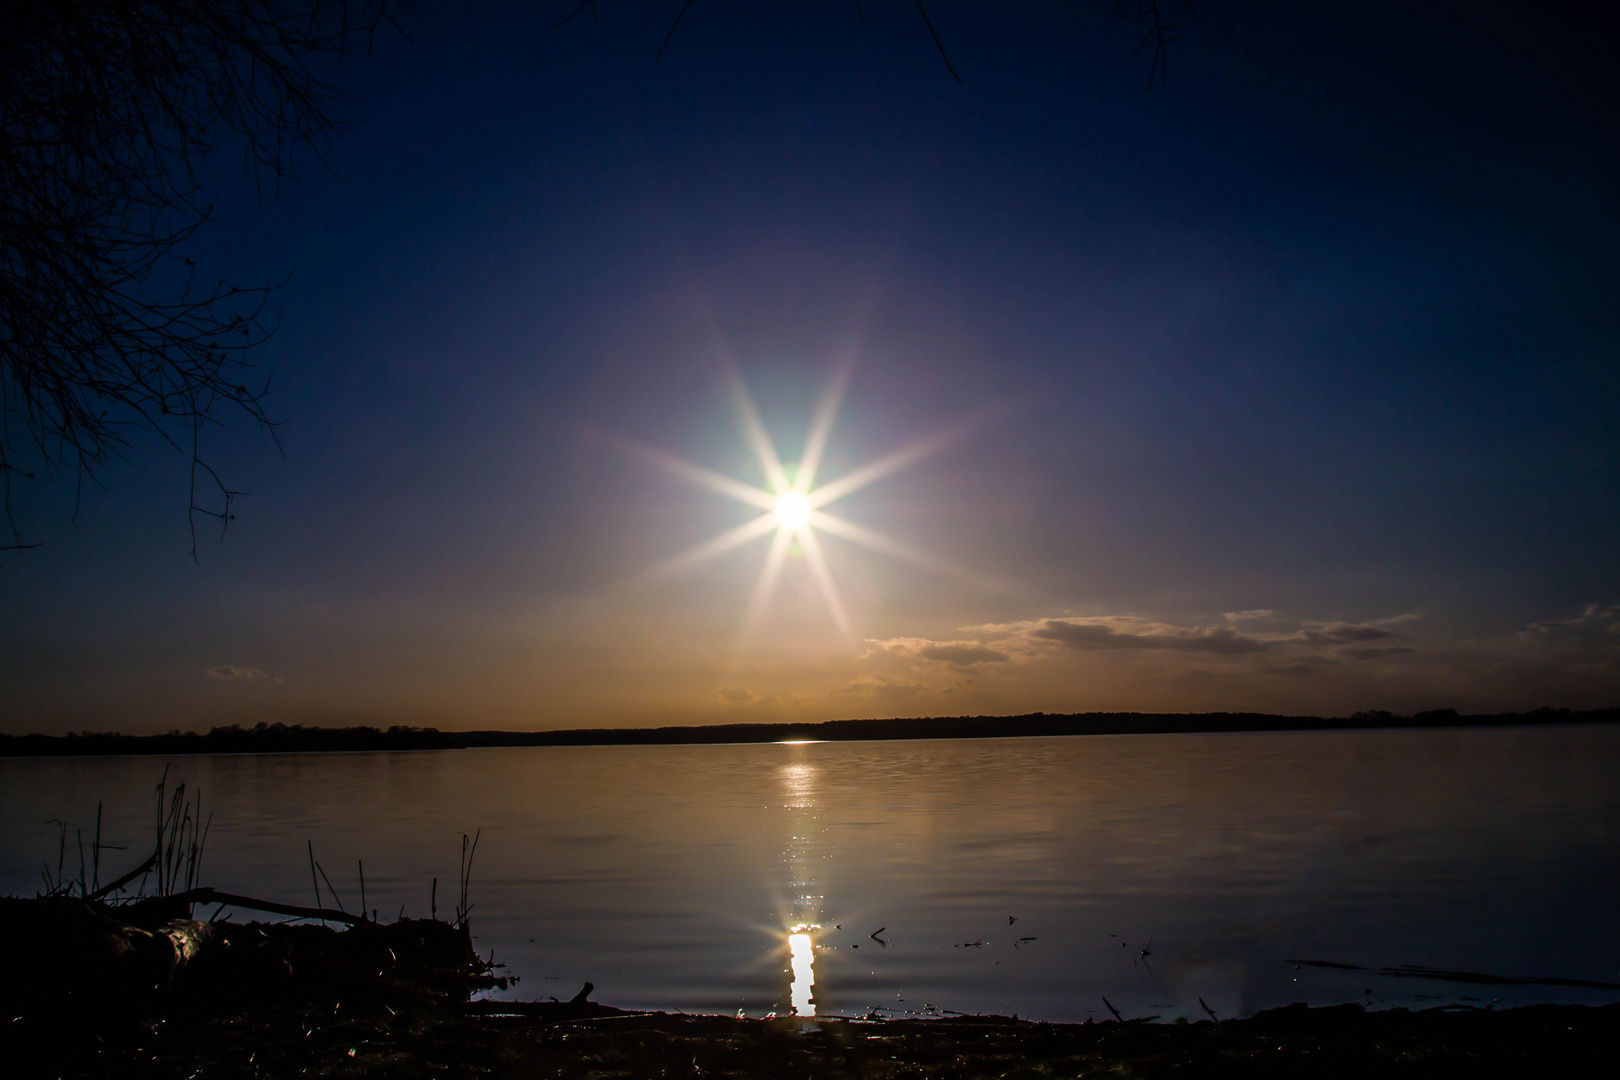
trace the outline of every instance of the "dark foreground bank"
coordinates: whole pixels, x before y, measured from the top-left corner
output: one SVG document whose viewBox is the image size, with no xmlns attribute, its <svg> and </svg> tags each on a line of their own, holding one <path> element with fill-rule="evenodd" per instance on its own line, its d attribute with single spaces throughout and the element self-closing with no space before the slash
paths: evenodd
<svg viewBox="0 0 1620 1080">
<path fill-rule="evenodd" d="M 1220 1023 L 1050 1025 L 993 1016 L 930 1020 L 764 1020 L 617 1011 L 604 1006 L 543 1003 L 388 1012 L 323 1001 L 303 1007 L 208 1015 L 192 1011 L 86 1037 L 83 1031 L 34 1031 L 32 1047 L 7 1046 L 6 1061 L 32 1063 L 18 1075 L 93 1078 L 256 1078 L 260 1077 L 531 1078 L 554 1080 L 677 1077 L 783 1080 L 908 1078 L 1038 1080 L 1048 1077 L 1324 1077 L 1468 1078 L 1606 1075 L 1615 1062 L 1620 1007 L 1536 1006 L 1496 1012 L 1446 1010 L 1366 1012 L 1357 1004 L 1311 1009 L 1298 1005 Z"/>
<path fill-rule="evenodd" d="M 1511 726 L 1620 722 L 1620 708 L 1578 711 L 1545 708 L 1523 713 L 1461 714 L 1449 708 L 1402 716 L 1376 710 L 1339 718 L 1227 712 L 1194 714 L 1104 713 L 835 720 L 808 724 L 738 724 L 645 728 L 601 728 L 519 732 L 484 730 L 452 731 L 404 726 L 327 728 L 261 723 L 252 728 L 221 726 L 204 733 L 180 732 L 146 736 L 88 732 L 63 735 L 0 735 L 0 756 L 126 755 L 439 750 L 481 747 L 765 743 L 800 740 L 839 741 L 1148 734 L 1260 732 Z"/>
<path fill-rule="evenodd" d="M 174 897 L 111 906 L 66 896 L 0 902 L 10 945 L 0 956 L 0 1002 L 5 1008 L 0 1053 L 7 1077 L 254 1079 L 259 1077 L 546 1078 L 553 1080 L 678 1077 L 789 1080 L 902 1078 L 1033 1080 L 1048 1077 L 1459 1077 L 1605 1075 L 1620 1048 L 1620 1007 L 1536 1006 L 1495 1012 L 1464 1008 L 1365 1012 L 1359 1004 L 1310 1009 L 1300 1004 L 1239 1019 L 1167 1026 L 1138 1022 L 1052 1025 L 999 1017 L 888 1020 L 851 1017 L 772 1020 L 625 1012 L 589 1001 L 589 984 L 570 1002 L 498 1002 L 469 1000 L 501 982 L 472 949 L 468 927 L 434 920 L 356 921 L 344 930 L 294 923 L 204 923 L 164 909 Z"/>
</svg>

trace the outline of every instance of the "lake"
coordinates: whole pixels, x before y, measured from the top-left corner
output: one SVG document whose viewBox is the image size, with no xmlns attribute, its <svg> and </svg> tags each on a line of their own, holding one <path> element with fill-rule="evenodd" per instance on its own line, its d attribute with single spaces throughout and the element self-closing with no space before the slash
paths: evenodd
<svg viewBox="0 0 1620 1080">
<path fill-rule="evenodd" d="M 386 754 L 0 759 L 0 893 L 35 894 L 42 862 L 58 862 L 58 819 L 69 823 L 66 871 L 77 876 L 76 829 L 93 835 L 97 802 L 104 802 L 104 857 L 102 880 L 139 862 L 152 837 L 153 790 L 164 769 L 200 792 L 211 819 L 203 879 L 221 889 L 300 905 L 314 903 L 306 842 L 351 911 L 359 906 L 358 864 L 363 860 L 367 903 L 384 917 L 428 915 L 434 877 L 441 916 L 454 907 L 461 833 L 482 830 L 469 890 L 477 946 L 522 979 L 506 996 L 568 999 L 589 979 L 597 1000 L 623 1007 L 727 1013 L 997 1012 L 1060 1022 L 1108 1017 L 1104 997 L 1125 1016 L 1203 1017 L 1201 1001 L 1223 1018 L 1295 1001 L 1417 1007 L 1450 1002 L 1616 1001 L 1620 991 L 1576 986 L 1493 984 L 1379 973 L 1399 967 L 1620 983 L 1620 727 L 1566 727 L 640 747 L 545 747 Z M 1364 971 L 1296 964 L 1301 959 L 1364 966 Z"/>
</svg>

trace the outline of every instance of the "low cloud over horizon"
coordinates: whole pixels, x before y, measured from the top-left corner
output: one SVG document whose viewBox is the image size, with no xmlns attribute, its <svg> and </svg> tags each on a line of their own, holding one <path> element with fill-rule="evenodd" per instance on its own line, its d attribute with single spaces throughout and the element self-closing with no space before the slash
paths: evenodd
<svg viewBox="0 0 1620 1080">
<path fill-rule="evenodd" d="M 221 665 L 207 669 L 205 674 L 213 678 L 227 680 L 270 680 L 279 682 L 284 680 L 276 678 L 261 670 L 250 667 L 238 665 Z"/>
<path fill-rule="evenodd" d="M 863 660 L 887 669 L 852 682 L 839 692 L 854 696 L 905 681 L 910 699 L 981 701 L 1035 694 L 1049 701 L 1067 683 L 1074 706 L 1051 705 L 1047 712 L 1126 708 L 1132 711 L 1261 711 L 1347 713 L 1377 708 L 1408 712 L 1452 706 L 1467 711 L 1523 711 L 1545 706 L 1608 707 L 1620 704 L 1620 606 L 1593 605 L 1574 618 L 1534 622 L 1520 631 L 1492 639 L 1456 640 L 1423 633 L 1423 617 L 1409 612 L 1362 622 L 1284 619 L 1272 609 L 1226 614 L 1223 623 L 1243 622 L 1242 633 L 1229 625 L 1171 621 L 1135 615 L 1063 615 L 957 628 L 964 636 L 943 640 L 914 637 L 870 640 Z M 1310 706 L 1312 697 L 1338 706 Z"/>
</svg>

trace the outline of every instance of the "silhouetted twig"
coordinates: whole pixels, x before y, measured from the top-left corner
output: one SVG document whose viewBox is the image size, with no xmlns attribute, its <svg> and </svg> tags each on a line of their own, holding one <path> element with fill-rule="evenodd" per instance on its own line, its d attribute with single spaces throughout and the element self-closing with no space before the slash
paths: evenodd
<svg viewBox="0 0 1620 1080">
<path fill-rule="evenodd" d="M 1161 12 L 1159 0 L 1137 0 L 1137 20 L 1146 19 L 1150 22 L 1148 28 L 1132 55 L 1133 60 L 1150 42 L 1153 42 L 1152 63 L 1146 89 L 1151 90 L 1156 75 L 1161 85 L 1165 85 L 1169 44 L 1182 39 L 1171 34 L 1180 24 L 1165 22 Z M 1206 0 L 1206 5 L 1224 32 L 1226 28 L 1224 20 L 1213 3 Z M 1194 17 L 1197 13 L 1196 0 L 1185 0 L 1181 10 Z M 1123 0 L 1116 0 L 1115 10 L 1116 15 Z"/>
<path fill-rule="evenodd" d="M 654 60 L 660 60 L 668 44 L 680 22 L 689 8 L 691 7 L 694 0 L 686 0 L 671 26 Z"/>
<path fill-rule="evenodd" d="M 480 828 L 471 839 L 465 833 L 461 834 L 462 845 L 461 862 L 459 874 L 459 897 L 456 913 L 456 925 L 466 925 L 471 908 L 469 901 L 470 875 L 478 841 L 482 837 Z"/>
<path fill-rule="evenodd" d="M 959 85 L 963 81 L 957 74 L 951 64 L 945 49 L 924 8 L 921 0 L 917 0 L 917 9 L 936 45 L 948 71 Z"/>
<path fill-rule="evenodd" d="M 594 21 L 599 24 L 600 20 L 596 9 L 595 0 L 585 0 L 572 11 L 568 15 L 553 26 L 553 30 L 561 28 L 588 7 L 591 9 Z"/>
</svg>

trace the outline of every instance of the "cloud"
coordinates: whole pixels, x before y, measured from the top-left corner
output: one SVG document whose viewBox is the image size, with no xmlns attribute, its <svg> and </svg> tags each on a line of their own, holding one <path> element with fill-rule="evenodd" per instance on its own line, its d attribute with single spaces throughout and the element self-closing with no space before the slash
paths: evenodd
<svg viewBox="0 0 1620 1080">
<path fill-rule="evenodd" d="M 1254 608 L 1230 612 L 1222 619 L 1080 612 L 955 628 L 952 641 L 918 636 L 871 642 L 865 660 L 874 672 L 927 684 L 931 701 L 961 702 L 981 711 L 1124 709 L 1204 710 L 1212 708 L 1344 715 L 1371 706 L 1413 711 L 1444 706 L 1483 713 L 1548 705 L 1589 708 L 1620 702 L 1620 604 L 1588 604 L 1507 634 L 1466 640 L 1447 636 L 1436 626 L 1424 635 L 1413 613 L 1353 619 L 1281 617 Z M 920 693 L 924 687 L 871 680 L 843 692 L 899 698 Z"/>
<path fill-rule="evenodd" d="M 716 689 L 715 696 L 723 702 L 734 705 L 763 704 L 773 703 L 775 699 L 758 693 L 750 689 L 739 687 L 721 687 Z"/>
<path fill-rule="evenodd" d="M 907 700 L 930 689 L 920 684 L 891 679 L 880 676 L 869 675 L 861 677 L 843 688 L 833 691 L 833 695 L 866 697 L 880 700 Z"/>
<path fill-rule="evenodd" d="M 1358 643 L 1394 637 L 1393 633 L 1375 626 L 1364 624 L 1334 623 L 1307 623 L 1299 632 L 1298 636 L 1301 641 L 1314 646 L 1326 646 Z"/>
<path fill-rule="evenodd" d="M 220 665 L 206 670 L 205 674 L 216 679 L 235 680 L 259 680 L 273 678 L 265 672 L 254 668 L 235 665 Z M 284 681 L 278 678 L 273 681 Z"/>
<path fill-rule="evenodd" d="M 1540 621 L 1528 625 L 1520 632 L 1529 636 L 1532 640 L 1569 642 L 1574 641 L 1586 641 L 1595 644 L 1610 644 L 1603 639 L 1613 636 L 1620 637 L 1620 605 L 1602 605 L 1593 603 L 1586 606 L 1580 615 L 1573 619 Z"/>
<path fill-rule="evenodd" d="M 921 658 L 948 663 L 954 666 L 965 667 L 980 663 L 1004 663 L 1010 660 L 1009 654 L 974 643 L 946 643 L 927 646 L 917 653 Z"/>
<path fill-rule="evenodd" d="M 1368 661 L 1381 659 L 1393 656 L 1411 654 L 1419 651 L 1413 648 L 1401 646 L 1390 646 L 1388 647 L 1362 648 L 1349 647 L 1341 649 L 1340 655 L 1355 661 Z"/>
<path fill-rule="evenodd" d="M 1314 675 L 1326 668 L 1337 666 L 1333 661 L 1326 661 L 1307 656 L 1299 658 L 1296 662 L 1269 666 L 1263 669 L 1263 674 L 1289 677 Z"/>
<path fill-rule="evenodd" d="M 1553 661 L 1564 671 L 1620 671 L 1620 605 L 1605 605 L 1593 603 L 1585 606 L 1580 615 L 1570 619 L 1541 621 L 1529 624 L 1514 636 L 1522 649 L 1542 663 Z"/>
<path fill-rule="evenodd" d="M 870 643 L 889 653 L 943 663 L 962 669 L 985 663 L 1009 663 L 1013 658 L 1006 652 L 986 646 L 976 641 L 959 640 L 949 641 L 934 641 L 922 638 L 896 638 L 884 640 L 872 640 Z"/>
<path fill-rule="evenodd" d="M 1241 634 L 1227 627 L 1181 628 L 1161 624 L 1141 623 L 1133 619 L 1112 618 L 1077 620 L 1046 619 L 1028 633 L 1029 638 L 1060 643 L 1069 648 L 1085 651 L 1121 650 L 1164 650 L 1232 655 L 1260 652 L 1272 647 L 1272 643 Z"/>
</svg>

